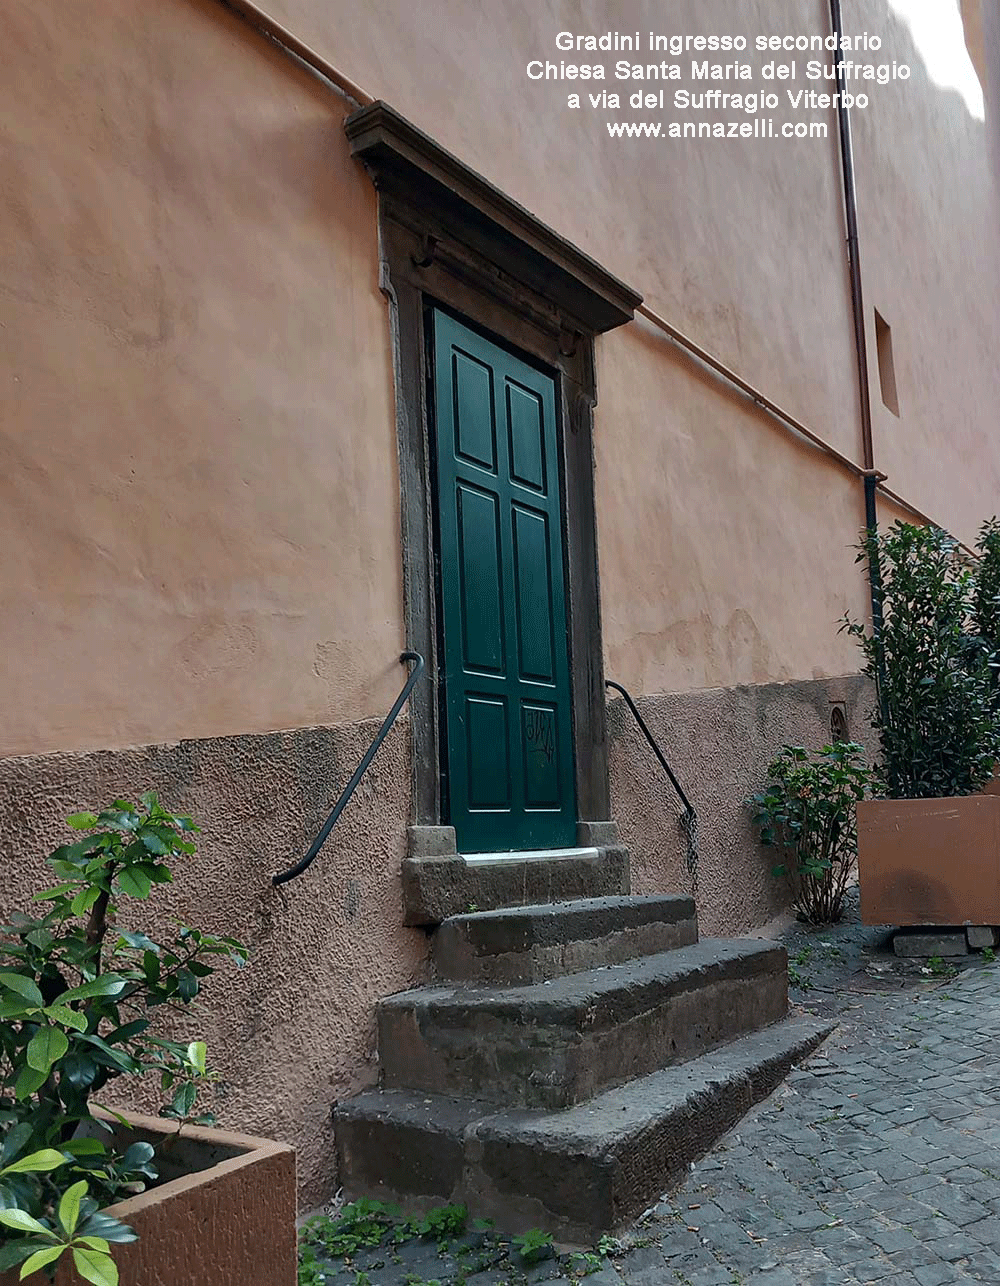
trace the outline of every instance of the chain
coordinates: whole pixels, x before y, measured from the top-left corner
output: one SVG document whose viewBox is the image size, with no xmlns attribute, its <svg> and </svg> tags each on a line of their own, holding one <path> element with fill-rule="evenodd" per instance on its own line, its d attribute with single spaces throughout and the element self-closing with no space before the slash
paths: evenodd
<svg viewBox="0 0 1000 1286">
<path fill-rule="evenodd" d="M 680 818 L 681 825 L 685 833 L 686 841 L 686 864 L 691 887 L 692 896 L 696 894 L 698 889 L 698 864 L 699 860 L 698 839 L 698 819 L 694 809 L 684 811 Z"/>
</svg>

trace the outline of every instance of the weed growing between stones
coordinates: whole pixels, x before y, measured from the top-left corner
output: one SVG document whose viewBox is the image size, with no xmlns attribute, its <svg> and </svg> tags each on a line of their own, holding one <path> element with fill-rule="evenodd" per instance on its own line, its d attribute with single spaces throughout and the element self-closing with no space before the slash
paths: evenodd
<svg viewBox="0 0 1000 1286">
<path fill-rule="evenodd" d="M 524 1263 L 533 1263 L 550 1257 L 553 1252 L 553 1239 L 551 1234 L 538 1229 L 530 1229 L 525 1233 L 514 1238 L 513 1243 Z"/>
<path fill-rule="evenodd" d="M 808 990 L 812 988 L 813 984 L 811 976 L 803 970 L 810 961 L 813 953 L 811 947 L 806 946 L 801 948 L 797 954 L 789 959 L 788 966 L 788 978 L 791 985 L 803 990 Z"/>
<path fill-rule="evenodd" d="M 509 1239 L 496 1234 L 489 1220 L 470 1221 L 465 1206 L 452 1205 L 435 1208 L 420 1216 L 405 1216 L 398 1208 L 376 1200 L 361 1199 L 346 1205 L 333 1215 L 313 1216 L 300 1229 L 298 1286 L 325 1286 L 335 1280 L 345 1286 L 373 1286 L 372 1274 L 385 1267 L 388 1259 L 398 1270 L 393 1280 L 408 1286 L 441 1286 L 444 1279 L 452 1286 L 463 1286 L 469 1276 L 489 1270 L 496 1272 L 506 1286 L 523 1286 L 535 1265 L 551 1259 L 553 1276 L 581 1279 L 599 1271 L 609 1257 L 623 1249 L 617 1239 L 605 1235 L 593 1249 L 558 1255 L 550 1232 L 536 1228 Z M 432 1249 L 441 1260 L 441 1276 L 425 1275 L 427 1250 Z M 413 1256 L 414 1268 L 406 1272 L 407 1256 Z"/>
</svg>

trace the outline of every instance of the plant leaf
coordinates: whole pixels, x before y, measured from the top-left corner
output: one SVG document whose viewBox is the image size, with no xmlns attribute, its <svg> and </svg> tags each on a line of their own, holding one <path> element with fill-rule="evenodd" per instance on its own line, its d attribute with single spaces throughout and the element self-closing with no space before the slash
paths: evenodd
<svg viewBox="0 0 1000 1286">
<path fill-rule="evenodd" d="M 67 1036 L 60 1028 L 46 1025 L 40 1028 L 31 1039 L 27 1049 L 27 1065 L 48 1076 L 53 1065 L 68 1052 L 69 1044 Z"/>
<path fill-rule="evenodd" d="M 140 899 L 148 898 L 151 887 L 151 881 L 145 873 L 135 867 L 129 867 L 122 870 L 118 876 L 118 884 L 122 892 Z"/>
<path fill-rule="evenodd" d="M 88 1156 L 107 1155 L 107 1148 L 100 1140 L 92 1138 L 81 1138 L 61 1144 L 63 1152 L 68 1153 L 75 1158 Z"/>
<path fill-rule="evenodd" d="M 205 1042 L 201 1041 L 196 1041 L 189 1044 L 187 1050 L 187 1058 L 189 1062 L 200 1075 L 204 1076 L 206 1072 L 207 1047 Z"/>
<path fill-rule="evenodd" d="M 80 1032 L 85 1032 L 87 1027 L 87 1017 L 82 1013 L 59 1004 L 46 1007 L 43 1011 L 45 1015 L 57 1022 Z"/>
<path fill-rule="evenodd" d="M 74 915 L 81 916 L 96 903 L 101 894 L 101 889 L 95 885 L 87 885 L 78 892 L 71 901 L 71 909 Z"/>
<path fill-rule="evenodd" d="M 76 1088 L 81 1089 L 93 1083 L 96 1078 L 98 1070 L 98 1064 L 91 1058 L 85 1055 L 74 1052 L 67 1055 L 61 1066 L 61 1075 L 68 1080 L 70 1084 Z"/>
<path fill-rule="evenodd" d="M 58 1245 L 44 1248 L 35 1252 L 23 1264 L 20 1271 L 19 1280 L 23 1280 L 27 1277 L 54 1262 L 61 1257 L 67 1247 L 63 1245 Z"/>
<path fill-rule="evenodd" d="M 36 1219 L 25 1211 L 18 1209 L 0 1210 L 0 1223 L 15 1230 L 43 1236 L 51 1242 L 54 1238 L 54 1234 Z"/>
<path fill-rule="evenodd" d="M 62 1153 L 53 1149 L 41 1149 L 4 1168 L 4 1173 L 44 1173 L 55 1169 L 64 1164 L 66 1160 Z"/>
<path fill-rule="evenodd" d="M 119 936 L 127 945 L 136 949 L 149 950 L 159 952 L 159 946 L 146 935 L 140 932 L 132 932 L 123 930 L 119 930 Z"/>
<path fill-rule="evenodd" d="M 72 1001 L 119 994 L 127 986 L 127 980 L 117 973 L 105 973 L 92 980 L 70 989 L 58 996 L 54 1003 L 64 1005 Z"/>
<path fill-rule="evenodd" d="M 0 1170 L 10 1158 L 15 1157 L 32 1135 L 32 1125 L 28 1122 L 21 1122 L 10 1129 L 3 1138 L 3 1142 L 0 1148 Z"/>
<path fill-rule="evenodd" d="M 112 1243 L 126 1243 L 138 1240 L 138 1236 L 131 1227 L 109 1216 L 99 1213 L 95 1213 L 80 1228 L 81 1234 L 93 1235 Z"/>
<path fill-rule="evenodd" d="M 119 1282 L 118 1268 L 108 1254 L 95 1250 L 74 1247 L 72 1253 L 75 1267 L 80 1276 L 95 1286 L 118 1286 Z"/>
<path fill-rule="evenodd" d="M 42 890 L 33 895 L 32 900 L 37 901 L 55 900 L 74 890 L 77 886 L 77 882 L 65 882 L 65 883 Z"/>
<path fill-rule="evenodd" d="M 88 1192 L 88 1180 L 80 1180 L 65 1191 L 61 1197 L 58 1209 L 58 1219 L 65 1231 L 70 1237 L 75 1232 L 79 1218 L 81 1201 Z"/>
<path fill-rule="evenodd" d="M 123 1171 L 130 1172 L 147 1165 L 154 1158 L 155 1150 L 149 1142 L 140 1141 L 130 1145 L 121 1158 L 120 1166 Z"/>
<path fill-rule="evenodd" d="M 122 1114 L 104 1104 L 94 1104 L 94 1106 L 100 1107 L 102 1111 L 109 1115 L 121 1125 L 127 1128 L 132 1128 L 132 1123 Z"/>
<path fill-rule="evenodd" d="M 69 816 L 66 820 L 68 825 L 75 830 L 86 830 L 94 828 L 98 825 L 98 818 L 95 814 L 88 812 L 81 812 Z"/>
<path fill-rule="evenodd" d="M 26 1065 L 23 1065 L 15 1084 L 15 1099 L 21 1101 L 29 1097 L 36 1092 L 47 1079 L 48 1074 Z"/>
<path fill-rule="evenodd" d="M 0 971 L 0 985 L 20 996 L 34 1006 L 40 1009 L 44 1004 L 44 1000 L 40 991 L 34 982 L 21 974 L 8 971 Z"/>
</svg>

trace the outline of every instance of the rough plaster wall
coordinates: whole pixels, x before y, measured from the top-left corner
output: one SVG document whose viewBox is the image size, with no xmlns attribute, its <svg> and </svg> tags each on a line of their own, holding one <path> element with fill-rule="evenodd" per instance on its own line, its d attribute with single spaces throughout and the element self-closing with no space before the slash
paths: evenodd
<svg viewBox="0 0 1000 1286">
<path fill-rule="evenodd" d="M 0 6 L 0 335 L 0 755 L 85 749 L 350 721 L 383 713 L 397 692 L 403 631 L 396 448 L 386 303 L 378 290 L 376 196 L 342 136 L 345 103 L 217 4 L 186 0 L 104 0 L 96 5 L 10 0 Z"/>
<path fill-rule="evenodd" d="M 246 941 L 255 953 L 245 972 L 227 971 L 208 980 L 204 1008 L 179 1030 L 208 1039 L 212 1063 L 223 1075 L 224 1093 L 216 1107 L 222 1124 L 290 1143 L 297 1148 L 302 1201 L 313 1205 L 336 1186 L 330 1113 L 334 1101 L 376 1081 L 373 1007 L 378 998 L 425 979 L 427 942 L 423 931 L 401 928 L 400 869 L 409 804 L 408 728 L 399 724 L 384 744 L 323 851 L 307 874 L 281 891 L 271 889 L 270 875 L 301 857 L 377 729 L 373 722 L 83 754 L 0 759 L 0 912 L 23 906 L 47 877 L 41 858 L 66 837 L 66 815 L 156 788 L 167 807 L 192 815 L 203 828 L 196 857 L 177 869 L 176 884 L 158 888 L 150 904 L 125 900 L 124 926 L 166 930 L 172 917 Z M 132 1103 L 152 1108 L 153 1088 Z"/>
<path fill-rule="evenodd" d="M 391 368 L 385 305 L 377 290 L 375 195 L 342 138 L 343 103 L 212 0 L 111 0 L 94 8 L 14 0 L 0 14 L 4 53 L 0 243 L 0 542 L 9 555 L 0 568 L 0 754 L 74 749 L 373 716 L 392 700 L 403 629 Z M 377 0 L 363 14 L 343 0 L 273 0 L 275 15 L 553 225 L 646 292 L 651 303 L 854 456 L 859 442 L 836 145 L 664 147 L 661 152 L 575 133 L 554 110 L 553 86 L 525 87 L 522 64 L 582 20 L 572 0 L 537 5 Z M 736 401 L 638 323 L 599 342 L 598 497 L 608 667 L 649 693 L 842 673 L 850 668 L 831 623 L 844 605 L 863 610 L 863 588 L 845 552 L 861 523 L 860 486 Z M 983 132 L 956 95 L 928 82 L 886 0 L 869 0 L 861 13 L 916 65 L 914 81 L 882 89 L 856 123 L 866 288 L 893 326 L 903 421 L 877 409 L 878 461 L 898 487 L 965 536 L 995 505 L 1000 469 L 985 431 L 997 400 L 997 208 L 984 161 Z M 824 27 L 825 0 L 679 0 L 669 14 L 672 30 Z M 665 25 L 654 0 L 599 1 L 585 13 L 588 31 Z M 985 63 L 998 68 L 998 17 L 986 7 Z"/>
<path fill-rule="evenodd" d="M 833 676 L 857 670 L 857 648 L 836 626 L 846 611 L 863 620 L 868 612 L 867 587 L 852 548 L 865 521 L 861 482 L 806 442 L 791 435 L 688 358 L 648 324 L 637 322 L 598 341 L 599 403 L 594 424 L 595 484 L 604 651 L 607 675 L 639 693 L 668 692 Z M 843 402 L 852 406 L 853 392 L 846 388 Z"/>
<path fill-rule="evenodd" d="M 267 10 L 375 97 L 383 98 L 528 209 L 644 294 L 647 302 L 850 454 L 858 442 L 857 408 L 840 394 L 854 362 L 835 128 L 824 142 L 673 141 L 667 144 L 612 140 L 597 114 L 566 109 L 566 94 L 593 88 L 622 93 L 661 88 L 662 82 L 582 81 L 529 81 L 524 72 L 529 59 L 576 62 L 659 61 L 662 54 L 573 54 L 557 51 L 556 33 L 651 32 L 667 34 L 829 31 L 827 0 L 554 0 L 525 5 L 522 0 L 367 0 L 361 22 L 355 0 L 271 0 Z M 739 61 L 774 60 L 749 50 Z"/>
<path fill-rule="evenodd" d="M 699 816 L 700 865 L 697 904 L 700 931 L 705 935 L 735 934 L 766 922 L 787 905 L 787 890 L 770 873 L 774 857 L 760 847 L 753 835 L 745 800 L 765 784 L 767 764 L 784 742 L 816 748 L 829 742 L 832 701 L 845 703 L 849 737 L 876 751 L 869 718 L 874 698 L 870 683 L 859 675 L 829 680 L 720 689 L 642 697 L 638 707 Z M 685 865 L 685 841 L 678 820 L 682 806 L 622 701 L 609 704 L 612 811 L 630 851 L 633 893 L 690 892 Z"/>
<path fill-rule="evenodd" d="M 970 544 L 982 520 L 1000 509 L 1000 455 L 996 447 L 996 409 L 1000 402 L 1000 174 L 996 164 L 1000 140 L 1000 80 L 986 79 L 986 120 L 976 117 L 958 90 L 934 81 L 932 51 L 920 46 L 892 0 L 855 0 L 858 29 L 880 30 L 893 58 L 911 64 L 912 78 L 878 87 L 867 110 L 852 113 L 876 467 L 889 475 L 889 485 Z M 885 407 L 881 398 L 874 318 L 876 308 L 891 327 L 899 419 Z M 984 7 L 984 69 L 1000 68 L 1000 6 L 991 0 Z M 933 9 L 954 22 L 956 40 L 961 41 L 959 0 L 934 0 Z"/>
</svg>

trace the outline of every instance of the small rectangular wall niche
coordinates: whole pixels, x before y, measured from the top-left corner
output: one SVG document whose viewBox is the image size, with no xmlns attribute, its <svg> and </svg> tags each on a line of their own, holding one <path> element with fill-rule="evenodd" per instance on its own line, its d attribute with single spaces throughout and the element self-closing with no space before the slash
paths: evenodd
<svg viewBox="0 0 1000 1286">
<path fill-rule="evenodd" d="M 896 417 L 900 415 L 893 355 L 891 328 L 876 308 L 875 317 L 876 343 L 882 402 Z"/>
</svg>

